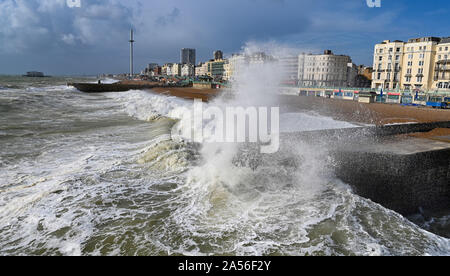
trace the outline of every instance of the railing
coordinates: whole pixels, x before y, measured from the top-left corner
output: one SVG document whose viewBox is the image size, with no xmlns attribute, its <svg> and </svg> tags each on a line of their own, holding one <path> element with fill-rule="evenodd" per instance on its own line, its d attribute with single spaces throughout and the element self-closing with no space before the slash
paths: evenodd
<svg viewBox="0 0 450 276">
<path fill-rule="evenodd" d="M 420 94 L 433 94 L 442 95 L 446 96 L 446 95 L 450 96 L 450 87 L 449 89 L 439 88 L 440 89 L 424 90 L 417 90 L 413 89 L 409 90 L 393 89 L 383 89 L 383 93 L 394 93 L 409 94 L 413 93 L 414 95 L 417 91 Z M 377 88 L 370 88 L 348 87 L 331 87 L 309 86 L 298 86 L 300 87 L 296 87 L 296 88 L 304 90 L 312 89 L 323 90 L 330 90 L 334 91 L 337 90 L 341 90 L 342 92 L 347 91 L 371 92 L 377 91 L 378 93 L 381 92 L 380 88 L 376 89 Z"/>
</svg>

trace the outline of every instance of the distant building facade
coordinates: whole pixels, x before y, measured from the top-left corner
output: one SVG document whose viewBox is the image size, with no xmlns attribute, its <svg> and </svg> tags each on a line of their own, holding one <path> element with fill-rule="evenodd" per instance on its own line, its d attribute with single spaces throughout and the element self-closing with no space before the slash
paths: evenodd
<svg viewBox="0 0 450 276">
<path fill-rule="evenodd" d="M 181 64 L 173 63 L 168 63 L 166 67 L 166 75 L 169 76 L 180 76 L 181 74 Z"/>
<path fill-rule="evenodd" d="M 192 64 L 182 64 L 181 67 L 181 76 L 186 77 L 191 77 L 195 76 L 195 66 Z"/>
<path fill-rule="evenodd" d="M 214 56 L 214 60 L 223 60 L 223 52 L 220 50 L 216 50 L 218 51 L 214 51 L 213 56 Z"/>
<path fill-rule="evenodd" d="M 355 84 L 354 86 L 358 88 L 371 88 L 372 82 L 373 67 L 368 67 L 363 65 L 359 65 L 357 68 L 357 75 L 355 79 Z"/>
<path fill-rule="evenodd" d="M 207 63 L 207 75 L 215 79 L 223 79 L 223 78 L 225 71 L 225 65 L 226 61 L 222 59 L 218 60 L 212 60 L 208 62 Z"/>
<path fill-rule="evenodd" d="M 353 63 L 351 62 L 347 64 L 347 81 L 346 86 L 349 87 L 357 87 L 356 84 L 356 79 L 358 75 L 358 67 Z"/>
<path fill-rule="evenodd" d="M 141 75 L 153 76 L 157 76 L 161 75 L 161 67 L 156 63 L 150 63 L 142 72 L 141 70 Z"/>
<path fill-rule="evenodd" d="M 321 87 L 347 87 L 353 83 L 354 81 L 352 77 L 357 75 L 357 71 L 355 75 L 355 73 L 352 61 L 350 57 L 345 55 L 336 55 L 330 50 L 325 50 L 323 54 L 318 55 L 308 54 L 301 54 L 298 58 L 299 62 L 298 73 L 299 84 L 302 86 Z M 350 68 L 349 70 L 349 64 L 351 64 Z"/>
<path fill-rule="evenodd" d="M 195 76 L 206 76 L 208 71 L 208 63 L 199 63 L 195 68 Z"/>
<path fill-rule="evenodd" d="M 224 80 L 231 81 L 235 80 L 236 76 L 244 65 L 248 64 L 248 59 L 249 58 L 244 55 L 240 54 L 232 54 L 232 55 L 227 61 L 224 65 L 224 77 L 223 75 Z"/>
<path fill-rule="evenodd" d="M 436 47 L 436 58 L 434 64 L 435 64 L 434 68 L 433 81 L 432 88 L 441 89 L 450 89 L 450 37 L 442 38 L 440 42 Z"/>
<path fill-rule="evenodd" d="M 223 79 L 230 81 L 235 80 L 237 75 L 241 72 L 244 67 L 251 65 L 265 64 L 267 62 L 273 62 L 277 60 L 273 57 L 262 52 L 258 52 L 251 55 L 233 54 L 229 59 L 223 60 L 216 60 L 220 72 L 220 63 L 223 62 Z"/>
<path fill-rule="evenodd" d="M 181 50 L 181 54 L 180 63 L 183 64 L 190 64 L 195 65 L 196 63 L 196 50 L 194 49 L 188 48 L 184 48 L 182 49 Z"/>
<path fill-rule="evenodd" d="M 277 58 L 280 64 L 284 81 L 285 83 L 293 85 L 297 85 L 299 83 L 298 82 L 299 61 L 297 56 L 289 56 L 287 57 L 279 57 Z"/>
<path fill-rule="evenodd" d="M 374 50 L 374 70 L 373 75 L 372 88 L 381 89 L 427 90 L 450 89 L 450 50 L 450 38 L 426 37 L 407 40 L 409 42 L 384 40 L 381 44 L 376 44 Z"/>
</svg>

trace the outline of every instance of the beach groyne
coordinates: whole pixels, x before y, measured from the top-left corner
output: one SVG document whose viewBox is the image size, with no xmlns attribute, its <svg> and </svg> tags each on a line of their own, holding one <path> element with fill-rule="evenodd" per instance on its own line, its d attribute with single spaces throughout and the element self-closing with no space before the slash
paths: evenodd
<svg viewBox="0 0 450 276">
<path fill-rule="evenodd" d="M 155 93 L 187 99 L 200 99 L 205 102 L 209 101 L 221 91 L 217 89 L 196 89 L 189 86 L 169 85 L 139 81 L 123 81 L 116 83 L 109 84 L 95 83 L 68 83 L 69 86 L 73 86 L 80 91 L 86 93 L 97 93 L 120 92 L 124 92 L 132 90 L 150 90 Z"/>
</svg>

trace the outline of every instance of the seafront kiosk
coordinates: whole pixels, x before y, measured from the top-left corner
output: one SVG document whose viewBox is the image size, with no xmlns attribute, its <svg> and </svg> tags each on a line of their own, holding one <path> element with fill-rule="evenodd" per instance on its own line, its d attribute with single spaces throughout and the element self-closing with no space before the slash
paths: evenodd
<svg viewBox="0 0 450 276">
<path fill-rule="evenodd" d="M 365 92 L 361 91 L 360 93 L 359 91 L 358 102 L 363 103 L 375 103 L 376 95 L 377 95 L 376 92 Z"/>
</svg>

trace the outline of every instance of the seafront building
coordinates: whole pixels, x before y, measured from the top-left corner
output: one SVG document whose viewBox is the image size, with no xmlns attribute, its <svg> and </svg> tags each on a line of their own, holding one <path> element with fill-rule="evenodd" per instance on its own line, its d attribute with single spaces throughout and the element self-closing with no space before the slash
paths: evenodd
<svg viewBox="0 0 450 276">
<path fill-rule="evenodd" d="M 221 60 L 225 59 L 223 57 L 223 52 L 220 50 L 216 50 L 215 52 L 214 50 L 213 57 L 214 55 L 214 60 Z"/>
<path fill-rule="evenodd" d="M 439 89 L 450 89 L 450 37 L 442 38 L 440 42 L 436 47 L 437 51 L 436 55 L 434 71 L 432 87 Z"/>
<path fill-rule="evenodd" d="M 150 63 L 145 69 L 141 71 L 141 75 L 150 76 L 150 77 L 157 76 L 161 75 L 161 67 L 156 63 Z"/>
<path fill-rule="evenodd" d="M 207 74 L 208 68 L 208 64 L 206 63 L 202 63 L 202 62 L 198 64 L 195 68 L 195 76 L 206 76 Z"/>
<path fill-rule="evenodd" d="M 357 75 L 355 79 L 355 83 L 354 87 L 361 88 L 371 88 L 372 80 L 373 69 L 372 67 L 368 67 L 363 65 L 359 65 L 357 68 Z"/>
<path fill-rule="evenodd" d="M 206 76 L 210 77 L 214 79 L 223 79 L 225 75 L 225 67 L 228 62 L 226 59 L 223 59 L 223 53 L 220 51 L 216 51 L 212 54 L 214 55 L 214 59 L 212 59 L 207 62 L 198 65 L 195 70 L 196 70 L 195 75 L 198 76 Z"/>
<path fill-rule="evenodd" d="M 195 66 L 192 64 L 182 64 L 181 67 L 181 76 L 186 77 L 191 77 L 195 76 Z"/>
<path fill-rule="evenodd" d="M 286 57 L 277 57 L 277 59 L 280 63 L 280 66 L 282 71 L 283 77 L 285 80 L 284 82 L 287 84 L 294 85 L 298 85 L 298 82 L 299 60 L 297 56 L 288 56 Z"/>
<path fill-rule="evenodd" d="M 263 64 L 267 62 L 272 62 L 276 60 L 276 59 L 269 55 L 267 55 L 263 52 L 258 52 L 251 55 L 238 54 L 234 54 L 228 59 L 224 60 L 225 62 L 223 66 L 223 80 L 230 81 L 235 80 L 236 76 L 241 73 L 245 66 Z M 296 80 L 296 75 L 292 78 Z M 293 64 L 294 68 L 297 64 Z M 278 68 L 274 67 L 274 71 Z M 291 72 L 292 75 L 292 69 Z"/>
<path fill-rule="evenodd" d="M 169 63 L 165 65 L 166 67 L 166 71 L 165 75 L 170 76 L 180 76 L 181 74 L 181 64 L 173 63 Z"/>
<path fill-rule="evenodd" d="M 358 74 L 358 67 L 353 63 L 351 62 L 347 64 L 347 78 L 346 87 L 359 87 L 356 85 L 356 81 Z"/>
<path fill-rule="evenodd" d="M 235 77 L 240 71 L 245 64 L 248 64 L 248 57 L 244 55 L 240 54 L 232 54 L 232 55 L 227 61 L 224 65 L 224 80 L 228 81 L 232 81 L 235 80 Z"/>
<path fill-rule="evenodd" d="M 208 62 L 208 70 L 207 75 L 215 79 L 222 79 L 224 75 L 225 71 L 225 64 L 227 62 L 223 59 L 217 59 L 219 60 L 215 60 Z"/>
<path fill-rule="evenodd" d="M 336 55 L 330 50 L 325 50 L 323 54 L 301 54 L 298 58 L 298 78 L 300 86 L 323 87 L 345 87 L 352 86 L 354 82 L 354 79 L 350 79 L 357 76 L 356 66 L 354 66 L 350 57 L 345 55 Z"/>
<path fill-rule="evenodd" d="M 448 64 L 450 64 L 450 38 L 425 37 L 407 40 L 409 42 L 384 40 L 381 44 L 376 44 L 374 50 L 374 68 L 372 88 L 392 90 L 398 89 L 407 90 L 420 90 L 424 91 L 431 90 L 448 89 L 450 81 L 450 71 Z"/>
</svg>

